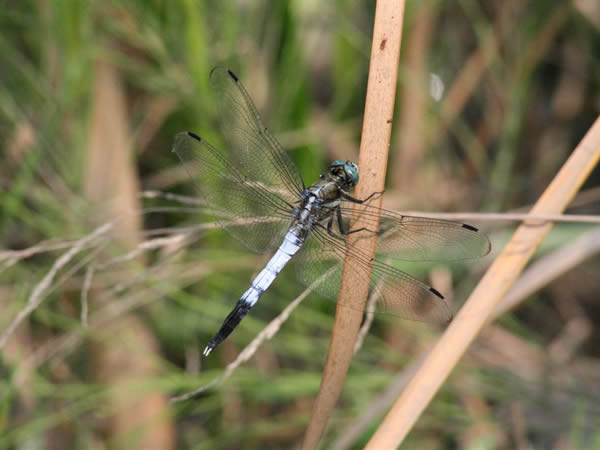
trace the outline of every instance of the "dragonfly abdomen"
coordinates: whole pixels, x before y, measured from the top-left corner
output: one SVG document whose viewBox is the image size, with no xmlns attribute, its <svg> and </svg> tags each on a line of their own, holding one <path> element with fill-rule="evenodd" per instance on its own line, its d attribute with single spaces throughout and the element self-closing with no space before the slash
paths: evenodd
<svg viewBox="0 0 600 450">
<path fill-rule="evenodd" d="M 288 231 L 281 245 L 262 271 L 256 276 L 251 285 L 242 298 L 248 294 L 247 301 L 254 305 L 258 299 L 268 288 L 283 268 L 291 258 L 300 248 L 302 244 L 302 240 L 292 231 Z M 258 296 L 252 294 L 250 291 L 255 291 Z"/>
<path fill-rule="evenodd" d="M 216 346 L 226 339 L 241 321 L 258 301 L 262 295 L 269 287 L 283 268 L 291 258 L 302 246 L 303 240 L 292 231 L 288 231 L 280 247 L 267 264 L 254 279 L 249 287 L 240 298 L 234 308 L 227 317 L 218 331 L 209 342 L 203 351 L 204 356 L 208 356 Z"/>
</svg>

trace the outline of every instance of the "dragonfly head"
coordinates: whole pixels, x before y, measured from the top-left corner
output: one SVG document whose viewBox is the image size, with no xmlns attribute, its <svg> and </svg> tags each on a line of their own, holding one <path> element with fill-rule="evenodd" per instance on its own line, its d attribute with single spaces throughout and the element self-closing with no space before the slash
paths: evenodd
<svg viewBox="0 0 600 450">
<path fill-rule="evenodd" d="M 335 178 L 342 181 L 342 183 L 348 187 L 354 187 L 358 183 L 359 179 L 359 173 L 357 164 L 351 161 L 337 160 L 331 164 L 329 172 L 330 177 Z"/>
</svg>

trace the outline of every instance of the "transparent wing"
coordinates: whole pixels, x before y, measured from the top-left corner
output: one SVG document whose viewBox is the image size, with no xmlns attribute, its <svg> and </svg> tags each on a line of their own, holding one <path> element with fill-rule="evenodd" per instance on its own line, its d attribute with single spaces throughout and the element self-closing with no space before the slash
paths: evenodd
<svg viewBox="0 0 600 450">
<path fill-rule="evenodd" d="M 384 263 L 377 259 L 371 259 L 356 248 L 347 247 L 345 241 L 329 235 L 327 231 L 321 228 L 315 228 L 301 250 L 297 258 L 296 271 L 300 281 L 307 285 L 329 270 L 333 271 L 331 275 L 316 287 L 316 291 L 328 299 L 337 299 L 344 257 L 351 252 L 355 263 L 349 268 L 351 276 L 367 283 L 376 299 L 374 312 L 393 314 L 406 319 L 443 323 L 452 319 L 452 310 L 439 292 L 402 271 Z M 343 305 L 352 308 L 341 299 Z"/>
<path fill-rule="evenodd" d="M 217 150 L 201 137 L 189 132 L 183 132 L 176 135 L 173 150 L 184 164 L 199 193 L 201 199 L 210 204 L 219 224 L 244 245 L 252 251 L 261 252 L 278 246 L 290 222 L 292 203 L 298 199 L 287 190 L 278 190 L 254 179 L 240 168 L 236 168 Z"/>
<path fill-rule="evenodd" d="M 300 197 L 305 187 L 300 174 L 293 162 L 283 150 L 281 146 L 264 125 L 249 95 L 236 75 L 228 69 L 221 67 L 216 67 L 211 73 L 210 77 L 211 85 L 218 105 L 222 130 L 230 147 L 232 164 L 241 171 L 252 179 L 278 191 L 285 191 Z"/>
<path fill-rule="evenodd" d="M 337 298 L 344 257 L 351 253 L 356 263 L 349 269 L 352 275 L 367 282 L 377 298 L 375 312 L 389 313 L 409 319 L 433 322 L 445 322 L 452 317 L 451 309 L 440 292 L 381 260 L 389 258 L 407 261 L 454 260 L 479 257 L 489 253 L 491 246 L 488 238 L 470 225 L 448 221 L 408 216 L 365 204 L 356 206 L 361 217 L 361 226 L 368 228 L 355 234 L 356 239 L 378 237 L 376 259 L 371 259 L 355 246 L 349 247 L 346 239 L 335 221 L 330 233 L 322 227 L 315 228 L 298 257 L 297 271 L 298 278 L 307 285 L 327 270 L 333 270 L 332 276 L 317 287 L 317 291 L 328 298 Z M 342 217 L 342 225 L 345 231 L 350 229 L 352 207 L 345 202 L 340 206 Z M 378 215 L 381 222 L 376 226 Z"/>
<path fill-rule="evenodd" d="M 361 224 L 377 234 L 378 238 L 377 253 L 381 256 L 385 256 L 404 261 L 449 261 L 481 257 L 489 253 L 491 249 L 491 244 L 487 236 L 471 225 L 456 222 L 405 215 L 366 204 L 356 205 L 361 219 Z M 351 222 L 352 212 L 352 206 L 345 202 L 341 207 L 343 222 L 347 229 Z M 370 237 L 370 233 L 360 231 L 359 236 Z M 378 216 L 380 218 L 379 225 L 376 225 Z"/>
</svg>

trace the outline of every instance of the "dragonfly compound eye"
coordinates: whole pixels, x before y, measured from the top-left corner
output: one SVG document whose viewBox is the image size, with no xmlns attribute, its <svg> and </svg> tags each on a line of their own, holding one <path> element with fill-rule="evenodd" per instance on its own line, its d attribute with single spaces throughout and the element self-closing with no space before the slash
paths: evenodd
<svg viewBox="0 0 600 450">
<path fill-rule="evenodd" d="M 346 174 L 351 182 L 351 186 L 355 186 L 358 183 L 359 179 L 359 174 L 358 167 L 354 162 L 350 161 L 346 161 L 344 165 L 344 169 Z"/>
</svg>

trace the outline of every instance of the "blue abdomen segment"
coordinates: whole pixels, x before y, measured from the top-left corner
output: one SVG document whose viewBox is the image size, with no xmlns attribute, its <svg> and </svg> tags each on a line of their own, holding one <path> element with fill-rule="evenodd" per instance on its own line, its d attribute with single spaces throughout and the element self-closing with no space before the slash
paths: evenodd
<svg viewBox="0 0 600 450">
<path fill-rule="evenodd" d="M 219 330 L 208 343 L 203 352 L 204 356 L 208 356 L 216 346 L 228 337 L 235 328 L 252 308 L 272 283 L 283 268 L 291 258 L 301 247 L 303 242 L 294 232 L 288 231 L 280 247 L 267 264 L 255 278 L 252 282 L 250 287 L 246 290 L 225 320 Z"/>
</svg>

